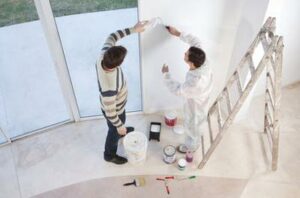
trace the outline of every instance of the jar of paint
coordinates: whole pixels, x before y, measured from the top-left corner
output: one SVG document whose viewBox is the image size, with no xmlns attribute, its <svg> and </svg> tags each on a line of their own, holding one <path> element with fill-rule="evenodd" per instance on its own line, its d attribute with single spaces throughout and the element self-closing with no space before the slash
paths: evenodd
<svg viewBox="0 0 300 198">
<path fill-rule="evenodd" d="M 178 160 L 178 166 L 179 170 L 183 171 L 185 169 L 187 162 L 183 157 L 182 159 Z"/>
<path fill-rule="evenodd" d="M 190 163 L 193 161 L 193 155 L 192 151 L 189 151 L 189 149 L 186 153 L 186 161 Z"/>
<path fill-rule="evenodd" d="M 169 111 L 171 112 L 166 112 L 165 115 L 165 124 L 170 127 L 172 127 L 176 125 L 177 120 L 177 116 L 175 111 Z"/>
<path fill-rule="evenodd" d="M 170 164 L 174 163 L 176 159 L 176 149 L 175 147 L 171 145 L 168 145 L 164 147 L 163 152 L 163 157 L 164 157 L 163 159 L 165 163 Z"/>
</svg>

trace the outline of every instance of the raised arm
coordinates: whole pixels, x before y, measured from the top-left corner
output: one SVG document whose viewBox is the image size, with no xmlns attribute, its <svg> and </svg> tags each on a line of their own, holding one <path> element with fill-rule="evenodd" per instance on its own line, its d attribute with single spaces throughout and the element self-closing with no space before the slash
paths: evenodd
<svg viewBox="0 0 300 198">
<path fill-rule="evenodd" d="M 143 22 L 138 22 L 135 26 L 130 28 L 126 28 L 122 30 L 117 30 L 117 31 L 110 34 L 104 43 L 104 44 L 101 50 L 101 54 L 104 54 L 106 50 L 113 46 L 115 46 L 117 41 L 118 41 L 126 36 L 127 36 L 133 33 L 139 33 L 144 31 L 145 30 L 145 26 L 147 23 L 147 21 L 141 21 Z"/>
<path fill-rule="evenodd" d="M 197 77 L 189 79 L 190 80 L 183 82 L 185 83 L 180 83 L 172 78 L 170 72 L 169 74 L 169 70 L 168 66 L 164 64 L 162 68 L 162 72 L 164 77 L 164 82 L 166 86 L 169 90 L 172 93 L 178 96 L 182 96 L 186 98 L 189 98 L 193 92 L 196 85 L 196 83 L 198 79 Z"/>
<path fill-rule="evenodd" d="M 199 39 L 195 36 L 194 35 L 183 32 L 181 32 L 177 29 L 174 27 L 170 26 L 166 26 L 167 29 L 170 34 L 178 37 L 183 41 L 187 43 L 191 46 L 192 46 L 196 47 L 201 48 L 201 44 Z"/>
</svg>

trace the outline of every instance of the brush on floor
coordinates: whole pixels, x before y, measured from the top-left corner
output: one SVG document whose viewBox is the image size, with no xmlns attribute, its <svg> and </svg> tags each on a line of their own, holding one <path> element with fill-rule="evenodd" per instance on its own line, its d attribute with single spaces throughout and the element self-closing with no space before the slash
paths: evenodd
<svg viewBox="0 0 300 198">
<path fill-rule="evenodd" d="M 123 186 L 128 186 L 133 185 L 137 187 L 144 186 L 145 184 L 145 178 L 141 177 L 134 179 L 134 181 L 132 182 L 123 184 Z"/>
<path fill-rule="evenodd" d="M 176 179 L 180 181 L 182 180 L 195 179 L 197 177 L 195 176 L 188 176 L 190 177 L 178 178 Z"/>
</svg>

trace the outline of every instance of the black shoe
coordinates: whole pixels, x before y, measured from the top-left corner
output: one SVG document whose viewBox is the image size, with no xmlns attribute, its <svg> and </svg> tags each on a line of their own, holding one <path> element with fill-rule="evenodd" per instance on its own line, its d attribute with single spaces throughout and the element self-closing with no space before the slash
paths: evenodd
<svg viewBox="0 0 300 198">
<path fill-rule="evenodd" d="M 105 161 L 114 163 L 119 165 L 127 163 L 128 160 L 125 158 L 117 155 L 112 158 L 110 159 L 103 158 L 105 159 Z"/>
<path fill-rule="evenodd" d="M 125 134 L 127 134 L 134 131 L 136 129 L 133 127 L 126 127 L 127 133 Z M 126 135 L 121 135 L 121 137 L 124 137 Z"/>
</svg>

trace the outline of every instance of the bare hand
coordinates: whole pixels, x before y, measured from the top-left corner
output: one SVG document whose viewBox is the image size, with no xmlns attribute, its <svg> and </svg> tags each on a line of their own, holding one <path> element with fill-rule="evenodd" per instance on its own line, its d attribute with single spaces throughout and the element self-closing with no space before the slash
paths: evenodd
<svg viewBox="0 0 300 198">
<path fill-rule="evenodd" d="M 166 26 L 166 28 L 171 35 L 178 36 L 179 37 L 181 33 L 181 32 L 174 27 L 170 26 Z"/>
<path fill-rule="evenodd" d="M 117 131 L 119 135 L 123 136 L 127 134 L 127 130 L 126 127 L 120 127 L 122 128 L 118 128 Z"/>
<path fill-rule="evenodd" d="M 163 74 L 167 72 L 169 72 L 169 70 L 168 65 L 164 64 L 161 71 L 162 71 Z"/>
<path fill-rule="evenodd" d="M 135 32 L 139 33 L 144 31 L 145 29 L 145 25 L 149 22 L 147 21 L 140 21 L 142 22 L 138 22 L 134 27 Z"/>
</svg>

